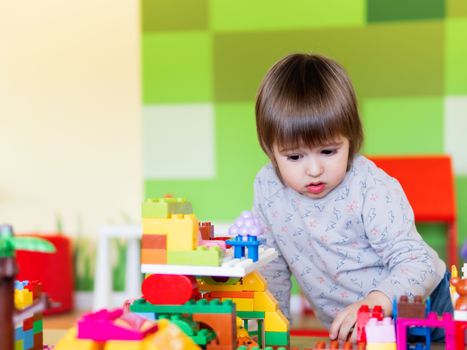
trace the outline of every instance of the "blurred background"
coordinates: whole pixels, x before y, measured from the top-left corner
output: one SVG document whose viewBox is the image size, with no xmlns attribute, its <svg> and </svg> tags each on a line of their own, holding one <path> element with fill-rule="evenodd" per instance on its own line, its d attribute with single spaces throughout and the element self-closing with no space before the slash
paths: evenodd
<svg viewBox="0 0 467 350">
<path fill-rule="evenodd" d="M 302 0 L 281 1 L 173 0 L 111 1 L 105 0 L 11 2 L 1 0 L 0 8 L 0 221 L 12 223 L 18 232 L 47 232 L 62 231 L 73 238 L 86 258 L 76 260 L 76 269 L 87 276 L 76 282 L 77 289 L 92 290 L 93 240 L 102 224 L 139 223 L 141 199 L 169 194 L 191 200 L 198 218 L 226 223 L 251 206 L 253 178 L 266 160 L 257 142 L 254 121 L 254 103 L 257 87 L 268 68 L 281 57 L 292 52 L 317 52 L 335 59 L 346 68 L 355 86 L 366 135 L 363 153 L 367 155 L 398 155 L 449 154 L 453 157 L 458 215 L 459 244 L 467 235 L 467 2 L 463 0 Z M 427 240 L 445 258 L 444 227 L 425 224 L 419 229 Z M 116 243 L 115 266 L 123 266 L 125 242 Z M 435 183 L 430 190 L 434 201 L 443 184 Z"/>
</svg>

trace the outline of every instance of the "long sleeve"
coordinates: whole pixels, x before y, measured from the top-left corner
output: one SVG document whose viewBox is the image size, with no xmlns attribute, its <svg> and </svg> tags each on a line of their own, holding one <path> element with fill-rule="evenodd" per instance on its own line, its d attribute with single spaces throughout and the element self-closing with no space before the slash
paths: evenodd
<svg viewBox="0 0 467 350">
<path fill-rule="evenodd" d="M 377 182 L 370 184 L 364 196 L 362 215 L 365 230 L 369 243 L 382 260 L 389 270 L 389 275 L 378 283 L 373 289 L 384 292 L 391 299 L 400 295 L 419 295 L 428 296 L 436 286 L 446 270 L 444 264 L 439 258 L 434 250 L 426 244 L 415 228 L 413 211 L 400 185 L 394 178 L 384 184 Z"/>
<path fill-rule="evenodd" d="M 272 225 L 270 223 L 265 212 L 267 209 L 267 201 L 262 189 L 262 181 L 258 176 L 255 180 L 254 189 L 254 205 L 253 210 L 255 214 L 260 220 L 262 224 L 264 232 L 261 238 L 265 240 L 265 246 L 273 248 L 279 253 L 279 256 L 273 261 L 260 270 L 260 272 L 265 278 L 268 283 L 268 288 L 280 305 L 281 310 L 288 319 L 291 320 L 290 311 L 291 273 L 286 262 L 283 257 L 275 239 Z"/>
</svg>

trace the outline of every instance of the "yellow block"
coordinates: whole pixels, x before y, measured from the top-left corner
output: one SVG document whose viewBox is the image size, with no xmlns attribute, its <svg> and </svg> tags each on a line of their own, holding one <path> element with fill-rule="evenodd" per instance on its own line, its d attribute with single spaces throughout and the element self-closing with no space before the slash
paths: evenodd
<svg viewBox="0 0 467 350">
<path fill-rule="evenodd" d="M 392 342 L 394 343 L 367 343 L 366 348 L 366 350 L 396 350 L 396 343 Z"/>
<path fill-rule="evenodd" d="M 243 290 L 246 291 L 265 291 L 267 288 L 267 283 L 263 276 L 260 273 L 256 271 L 246 275 L 243 279 Z"/>
<path fill-rule="evenodd" d="M 142 218 L 142 230 L 143 234 L 158 234 L 167 235 L 167 251 L 194 250 L 198 245 L 198 237 L 199 223 L 194 214 L 189 214 L 185 215 L 181 214 L 175 214 L 168 218 L 162 218 L 154 219 Z"/>
<path fill-rule="evenodd" d="M 283 313 L 279 311 L 277 312 L 265 312 L 264 326 L 266 332 L 288 332 L 289 330 L 289 322 L 286 317 L 282 314 Z"/>
<path fill-rule="evenodd" d="M 65 336 L 55 345 L 54 350 L 72 350 L 70 349 L 77 350 L 104 350 L 104 343 L 96 342 L 91 340 L 81 339 L 76 339 L 77 332 L 75 327 L 68 330 Z"/>
<path fill-rule="evenodd" d="M 146 345 L 144 340 L 137 341 L 123 340 L 110 340 L 112 341 L 107 341 L 105 345 L 104 350 L 145 350 L 149 349 Z"/>
<path fill-rule="evenodd" d="M 15 290 L 14 293 L 14 299 L 15 307 L 18 309 L 23 309 L 28 306 L 32 305 L 33 299 L 32 292 L 27 289 L 22 289 L 24 290 Z"/>
<path fill-rule="evenodd" d="M 175 325 L 169 321 L 165 319 L 158 320 L 158 331 L 147 340 L 147 343 L 151 345 L 146 347 L 145 346 L 145 350 L 163 350 L 167 349 L 176 350 L 201 350 L 199 346 L 189 337 Z"/>
<path fill-rule="evenodd" d="M 254 303 L 253 299 L 243 298 L 222 298 L 222 302 L 227 300 L 231 300 L 235 303 L 237 312 L 238 311 L 253 311 Z"/>
<path fill-rule="evenodd" d="M 254 292 L 254 311 L 264 311 L 273 312 L 279 309 L 278 304 L 276 300 L 272 294 L 268 291 L 263 291 L 265 292 Z"/>
</svg>

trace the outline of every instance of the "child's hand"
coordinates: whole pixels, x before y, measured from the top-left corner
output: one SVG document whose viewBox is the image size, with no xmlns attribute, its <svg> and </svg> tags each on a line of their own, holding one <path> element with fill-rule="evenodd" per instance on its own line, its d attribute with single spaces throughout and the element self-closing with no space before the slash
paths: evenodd
<svg viewBox="0 0 467 350">
<path fill-rule="evenodd" d="M 390 316 L 392 313 L 392 304 L 390 299 L 383 293 L 379 291 L 370 292 L 367 297 L 359 301 L 344 308 L 336 317 L 331 325 L 329 336 L 331 340 L 337 339 L 341 342 L 348 340 L 350 335 L 350 340 L 355 343 L 357 339 L 357 327 L 355 326 L 357 318 L 358 311 L 361 305 L 365 304 L 372 308 L 376 305 L 380 305 L 384 312 L 384 316 Z"/>
</svg>

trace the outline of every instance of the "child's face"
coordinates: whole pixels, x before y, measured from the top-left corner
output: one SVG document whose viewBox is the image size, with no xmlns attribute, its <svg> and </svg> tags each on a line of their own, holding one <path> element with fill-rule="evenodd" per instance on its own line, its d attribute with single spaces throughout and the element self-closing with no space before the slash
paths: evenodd
<svg viewBox="0 0 467 350">
<path fill-rule="evenodd" d="M 323 198 L 331 191 L 341 183 L 346 174 L 349 155 L 349 140 L 341 136 L 332 141 L 327 144 L 317 147 L 312 148 L 306 147 L 301 147 L 297 149 L 289 149 L 283 150 L 274 145 L 274 155 L 279 171 L 286 186 L 291 188 L 301 194 L 313 199 Z"/>
</svg>

